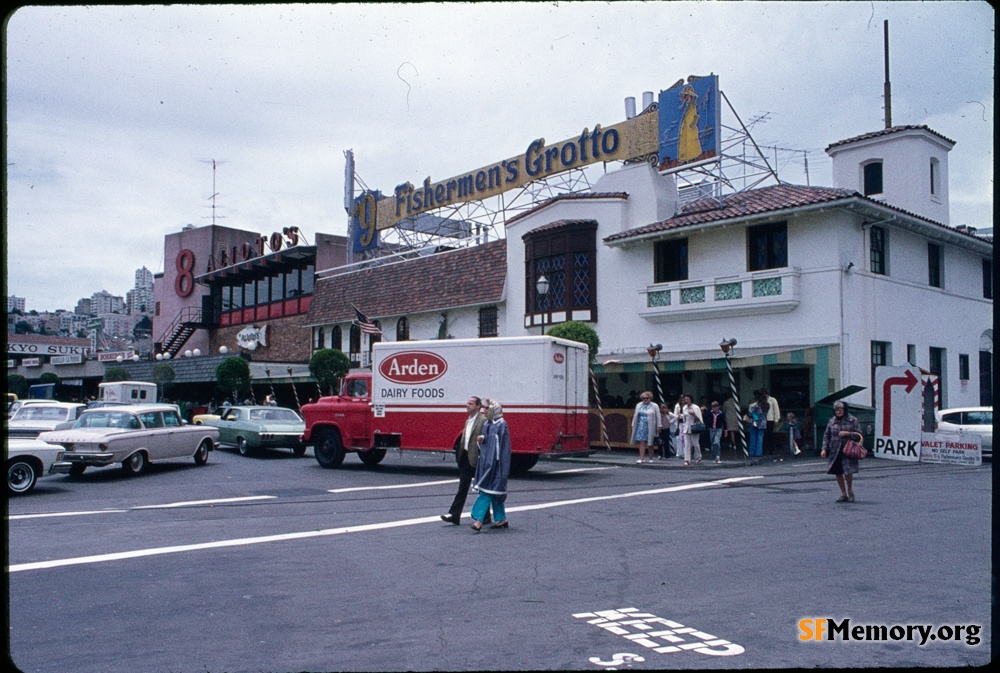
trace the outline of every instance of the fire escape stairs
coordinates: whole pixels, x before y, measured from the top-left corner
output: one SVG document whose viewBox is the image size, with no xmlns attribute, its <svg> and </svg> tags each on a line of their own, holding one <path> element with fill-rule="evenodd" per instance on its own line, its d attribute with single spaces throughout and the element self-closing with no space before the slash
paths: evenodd
<svg viewBox="0 0 1000 673">
<path fill-rule="evenodd" d="M 209 326 L 203 323 L 201 310 L 193 307 L 185 307 L 178 314 L 170 326 L 165 329 L 159 340 L 159 352 L 167 354 L 172 358 L 176 357 L 188 340 L 197 330 Z"/>
</svg>

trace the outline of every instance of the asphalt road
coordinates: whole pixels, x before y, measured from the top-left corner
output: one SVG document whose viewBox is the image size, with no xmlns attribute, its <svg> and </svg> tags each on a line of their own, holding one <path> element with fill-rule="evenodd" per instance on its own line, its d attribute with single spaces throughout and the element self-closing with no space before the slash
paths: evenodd
<svg viewBox="0 0 1000 673">
<path fill-rule="evenodd" d="M 77 480 L 62 476 L 42 478 L 32 495 L 9 500 L 9 653 L 15 665 L 27 673 L 140 672 L 543 670 L 842 667 L 934 667 L 984 665 L 991 659 L 991 546 L 992 466 L 965 468 L 866 460 L 856 484 L 857 503 L 836 504 L 836 485 L 818 460 L 684 469 L 635 464 L 631 456 L 540 463 L 531 473 L 510 479 L 509 530 L 473 531 L 438 520 L 451 502 L 458 476 L 450 456 L 393 452 L 373 471 L 350 455 L 340 470 L 323 470 L 313 458 L 274 452 L 256 459 L 221 449 L 201 468 L 188 461 L 151 466 L 146 475 L 128 479 L 117 468 L 93 469 Z M 806 639 L 831 626 L 887 634 L 881 641 Z"/>
</svg>

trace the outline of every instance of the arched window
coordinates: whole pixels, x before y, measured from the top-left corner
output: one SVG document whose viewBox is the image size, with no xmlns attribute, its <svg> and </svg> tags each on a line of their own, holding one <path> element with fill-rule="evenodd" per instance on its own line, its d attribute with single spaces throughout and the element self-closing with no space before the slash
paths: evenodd
<svg viewBox="0 0 1000 673">
<path fill-rule="evenodd" d="M 404 316 L 397 321 L 396 330 L 396 341 L 407 341 L 410 339 L 410 335 L 408 319 Z"/>
<path fill-rule="evenodd" d="M 323 327 L 318 327 L 315 333 L 316 337 L 314 345 L 314 350 L 316 350 L 324 348 L 324 336 L 325 336 Z"/>
<path fill-rule="evenodd" d="M 336 325 L 332 327 L 331 334 L 331 343 L 330 347 L 337 350 L 342 350 L 342 331 L 340 325 Z"/>
</svg>

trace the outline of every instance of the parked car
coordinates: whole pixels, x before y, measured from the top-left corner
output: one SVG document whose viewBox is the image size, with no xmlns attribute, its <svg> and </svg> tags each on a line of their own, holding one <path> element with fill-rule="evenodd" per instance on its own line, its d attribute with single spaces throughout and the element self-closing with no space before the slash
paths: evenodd
<svg viewBox="0 0 1000 673">
<path fill-rule="evenodd" d="M 981 436 L 981 446 L 983 458 L 992 458 L 992 407 L 965 407 L 939 410 L 935 412 L 936 430 L 940 432 L 968 432 L 975 433 Z"/>
<path fill-rule="evenodd" d="M 206 413 L 204 414 L 193 415 L 191 423 L 200 425 L 204 423 L 209 420 L 219 420 L 220 416 L 221 415 L 217 414 Z"/>
<path fill-rule="evenodd" d="M 57 425 L 76 420 L 85 408 L 84 404 L 47 401 L 43 403 L 34 403 L 22 405 L 7 422 L 7 430 L 8 438 L 35 438 L 42 432 L 55 429 Z"/>
<path fill-rule="evenodd" d="M 25 439 L 18 438 L 7 440 L 5 448 L 5 461 L 8 472 L 8 495 L 20 495 L 28 493 L 35 487 L 38 478 L 50 473 L 52 466 L 62 448 L 36 439 Z"/>
<path fill-rule="evenodd" d="M 204 465 L 218 442 L 218 429 L 210 427 L 184 424 L 174 405 L 142 404 L 99 408 L 84 411 L 71 428 L 40 434 L 39 440 L 64 447 L 51 471 L 78 476 L 89 466 L 99 467 L 119 463 L 127 474 L 138 475 L 152 462 L 175 458 L 193 458 L 196 465 Z"/>
<path fill-rule="evenodd" d="M 219 428 L 219 445 L 237 448 L 242 456 L 267 448 L 290 448 L 296 456 L 304 456 L 306 448 L 300 438 L 305 429 L 305 421 L 295 410 L 281 407 L 265 406 L 241 406 L 225 408 L 218 419 L 208 419 L 203 421 L 203 425 Z"/>
</svg>

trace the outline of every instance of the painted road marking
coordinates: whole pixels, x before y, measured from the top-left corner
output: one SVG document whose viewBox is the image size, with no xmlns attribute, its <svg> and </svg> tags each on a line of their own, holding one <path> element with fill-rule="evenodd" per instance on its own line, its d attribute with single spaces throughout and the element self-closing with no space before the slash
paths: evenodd
<svg viewBox="0 0 1000 673">
<path fill-rule="evenodd" d="M 739 645 L 669 619 L 662 618 L 650 613 L 639 612 L 637 608 L 626 608 L 573 614 L 575 618 L 586 619 L 588 624 L 595 625 L 616 635 L 622 636 L 633 645 L 640 645 L 660 654 L 675 653 L 689 651 L 712 656 L 732 656 L 745 653 L 745 649 Z M 609 665 L 599 660 L 591 657 L 590 662 L 599 665 Z"/>
<path fill-rule="evenodd" d="M 268 496 L 251 496 L 222 499 L 191 501 L 154 505 L 138 506 L 131 509 L 151 509 L 181 507 L 216 504 L 240 502 L 270 499 L 276 499 L 278 496 Z"/>
<path fill-rule="evenodd" d="M 619 466 L 607 466 L 603 467 L 576 468 L 563 470 L 557 470 L 549 472 L 544 472 L 544 474 L 565 474 L 583 472 L 614 469 L 619 469 Z"/>
<path fill-rule="evenodd" d="M 181 507 L 210 504 L 217 504 L 276 498 L 278 496 L 250 496 L 246 497 L 193 501 L 154 505 L 138 506 L 126 509 L 112 509 L 89 511 L 74 511 L 16 515 L 9 516 L 9 520 L 76 516 L 113 513 L 123 513 L 134 510 Z"/>
<path fill-rule="evenodd" d="M 364 491 L 375 490 L 385 490 L 409 488 L 459 483 L 458 478 L 438 481 L 426 482 L 407 484 L 376 486 L 364 487 L 351 487 L 336 489 L 328 489 L 328 493 L 340 493 Z"/>
<path fill-rule="evenodd" d="M 272 535 L 136 550 L 113 553 L 17 564 L 8 566 L 9 573 L 112 561 L 185 552 L 331 536 L 403 527 L 429 523 L 440 523 L 440 517 L 436 515 L 396 521 Z M 722 486 L 763 477 L 748 476 L 667 487 L 614 495 L 600 496 L 512 507 L 507 508 L 508 512 L 531 511 L 579 504 L 675 492 L 717 486 Z"/>
</svg>

